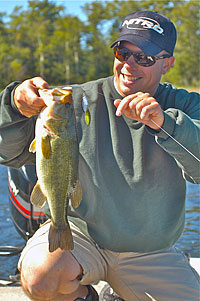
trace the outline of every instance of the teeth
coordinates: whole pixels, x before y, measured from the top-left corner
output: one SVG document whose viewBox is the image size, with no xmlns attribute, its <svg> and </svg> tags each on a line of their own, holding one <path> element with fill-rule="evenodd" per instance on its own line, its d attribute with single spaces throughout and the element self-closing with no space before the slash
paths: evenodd
<svg viewBox="0 0 200 301">
<path fill-rule="evenodd" d="M 124 79 L 130 81 L 135 81 L 139 78 L 138 77 L 128 76 L 129 75 L 124 75 Z"/>
</svg>

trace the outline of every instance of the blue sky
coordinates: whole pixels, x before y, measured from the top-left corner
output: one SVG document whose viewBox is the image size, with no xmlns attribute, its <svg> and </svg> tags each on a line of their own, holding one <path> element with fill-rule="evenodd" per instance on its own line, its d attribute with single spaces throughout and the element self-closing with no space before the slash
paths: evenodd
<svg viewBox="0 0 200 301">
<path fill-rule="evenodd" d="M 80 19 L 84 20 L 84 15 L 81 9 L 81 8 L 85 3 L 94 2 L 94 0 L 54 0 L 52 1 L 58 5 L 62 5 L 66 7 L 66 13 L 68 13 L 72 15 L 76 15 L 79 16 Z M 22 6 L 23 9 L 27 9 L 28 5 L 28 0 L 0 0 L 0 12 L 6 12 L 8 15 L 11 14 L 15 6 Z"/>
</svg>

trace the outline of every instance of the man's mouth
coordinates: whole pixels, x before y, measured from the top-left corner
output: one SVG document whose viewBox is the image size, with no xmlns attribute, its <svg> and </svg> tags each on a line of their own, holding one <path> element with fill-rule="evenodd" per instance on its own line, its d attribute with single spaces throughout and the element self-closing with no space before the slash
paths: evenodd
<svg viewBox="0 0 200 301">
<path fill-rule="evenodd" d="M 129 84 L 133 83 L 137 81 L 142 77 L 137 77 L 128 75 L 122 74 L 123 78 L 123 81 L 128 84 Z"/>
</svg>

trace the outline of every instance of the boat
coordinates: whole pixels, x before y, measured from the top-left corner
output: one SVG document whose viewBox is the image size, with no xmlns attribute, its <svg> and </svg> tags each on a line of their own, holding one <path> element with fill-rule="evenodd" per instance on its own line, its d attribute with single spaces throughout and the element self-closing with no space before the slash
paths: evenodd
<svg viewBox="0 0 200 301">
<path fill-rule="evenodd" d="M 31 192 L 37 181 L 36 171 L 35 169 L 35 165 L 25 165 L 18 169 L 8 167 L 8 177 L 9 199 L 9 204 L 12 220 L 16 229 L 21 236 L 27 241 L 35 232 L 39 227 L 39 225 L 46 221 L 47 217 L 44 211 L 44 208 L 39 208 L 31 204 L 30 200 L 30 196 Z"/>
</svg>

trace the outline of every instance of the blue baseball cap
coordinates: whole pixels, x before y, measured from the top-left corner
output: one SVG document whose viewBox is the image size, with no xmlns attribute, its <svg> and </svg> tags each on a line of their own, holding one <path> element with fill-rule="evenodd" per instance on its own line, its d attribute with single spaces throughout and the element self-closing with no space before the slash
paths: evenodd
<svg viewBox="0 0 200 301">
<path fill-rule="evenodd" d="M 127 41 L 137 46 L 142 49 L 145 54 L 152 56 L 156 55 L 162 51 L 162 50 L 166 50 L 169 54 L 173 55 L 174 48 L 176 43 L 177 36 L 176 29 L 174 25 L 170 20 L 170 19 L 156 12 L 152 11 L 139 11 L 130 14 L 126 16 L 122 23 L 120 27 L 120 31 L 118 39 L 113 43 L 112 42 L 111 48 L 119 44 L 123 41 Z"/>
</svg>

